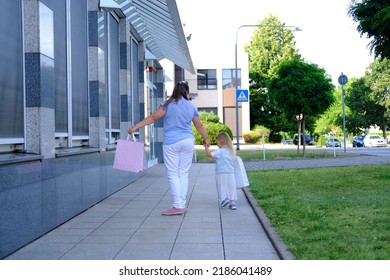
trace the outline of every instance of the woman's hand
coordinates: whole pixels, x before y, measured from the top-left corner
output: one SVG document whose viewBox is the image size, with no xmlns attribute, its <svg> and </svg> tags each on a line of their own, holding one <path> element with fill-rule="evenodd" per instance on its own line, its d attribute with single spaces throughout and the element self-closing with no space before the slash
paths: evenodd
<svg viewBox="0 0 390 280">
<path fill-rule="evenodd" d="M 132 134 L 137 130 L 135 129 L 132 127 L 131 126 L 128 130 L 128 134 Z"/>
</svg>

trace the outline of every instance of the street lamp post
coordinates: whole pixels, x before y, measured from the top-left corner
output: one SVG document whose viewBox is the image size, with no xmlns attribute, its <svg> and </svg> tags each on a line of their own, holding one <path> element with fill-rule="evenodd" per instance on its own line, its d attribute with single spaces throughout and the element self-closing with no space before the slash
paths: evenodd
<svg viewBox="0 0 390 280">
<path fill-rule="evenodd" d="M 237 43 L 238 33 L 241 28 L 250 27 L 276 27 L 293 28 L 295 32 L 296 31 L 300 31 L 302 30 L 298 27 L 293 26 L 273 25 L 262 24 L 258 24 L 254 25 L 243 25 L 239 26 L 236 32 L 235 43 L 235 91 L 237 94 L 238 86 L 238 75 L 237 54 Z M 235 110 L 236 112 L 236 140 L 237 144 L 236 145 L 236 149 L 238 150 L 240 149 L 239 136 L 239 111 L 238 102 L 236 98 Z"/>
</svg>

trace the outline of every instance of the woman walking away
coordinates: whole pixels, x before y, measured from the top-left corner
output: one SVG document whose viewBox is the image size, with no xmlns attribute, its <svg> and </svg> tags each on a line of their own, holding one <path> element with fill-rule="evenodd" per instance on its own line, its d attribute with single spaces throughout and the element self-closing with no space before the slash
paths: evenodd
<svg viewBox="0 0 390 280">
<path fill-rule="evenodd" d="M 188 176 L 192 161 L 193 154 L 195 147 L 194 143 L 195 139 L 192 130 L 191 122 L 204 139 L 204 145 L 208 147 L 210 143 L 209 137 L 199 117 L 199 113 L 195 106 L 190 102 L 189 93 L 189 87 L 186 81 L 177 83 L 170 98 L 161 104 L 157 111 L 139 122 L 128 129 L 128 133 L 132 134 L 138 129 L 163 118 L 163 129 L 164 133 L 163 142 L 163 148 L 164 162 L 173 200 L 172 208 L 163 212 L 162 215 L 176 215 L 185 213 L 189 210 L 186 207 L 186 199 L 188 188 Z"/>
<path fill-rule="evenodd" d="M 236 204 L 237 196 L 236 185 L 234 173 L 234 167 L 235 151 L 231 140 L 229 136 L 226 132 L 220 132 L 216 137 L 217 146 L 220 148 L 211 152 L 208 146 L 205 146 L 206 153 L 208 157 L 212 157 L 216 159 L 216 184 L 219 201 L 221 207 L 225 207 L 228 203 L 231 210 L 236 210 L 237 208 Z"/>
</svg>

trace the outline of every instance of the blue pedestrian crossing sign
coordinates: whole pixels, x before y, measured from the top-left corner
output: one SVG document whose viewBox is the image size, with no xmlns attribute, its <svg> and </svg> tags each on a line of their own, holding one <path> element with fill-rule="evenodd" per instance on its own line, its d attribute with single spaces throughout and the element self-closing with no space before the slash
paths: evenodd
<svg viewBox="0 0 390 280">
<path fill-rule="evenodd" d="M 236 90 L 236 102 L 248 102 L 249 100 L 249 90 L 245 90 L 239 89 L 241 90 Z"/>
</svg>

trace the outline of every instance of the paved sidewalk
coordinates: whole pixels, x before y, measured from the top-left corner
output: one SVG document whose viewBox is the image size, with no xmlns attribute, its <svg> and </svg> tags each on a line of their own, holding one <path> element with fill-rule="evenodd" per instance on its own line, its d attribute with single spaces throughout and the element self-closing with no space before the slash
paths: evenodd
<svg viewBox="0 0 390 280">
<path fill-rule="evenodd" d="M 190 184 L 188 196 L 188 213 L 178 216 L 162 216 L 161 212 L 171 207 L 171 198 L 164 165 L 159 164 L 149 169 L 145 176 L 108 198 L 6 258 L 6 259 L 69 260 L 126 260 L 263 260 L 294 259 L 250 193 L 246 188 L 238 191 L 238 210 L 232 210 L 218 206 L 215 184 L 214 165 L 210 163 L 197 163 L 192 165 L 190 173 Z M 273 160 L 250 162 L 245 163 L 247 171 L 252 170 L 286 169 L 291 168 L 315 168 L 327 166 L 341 166 L 390 164 L 390 156 L 358 156 L 317 159 Z"/>
<path fill-rule="evenodd" d="M 194 260 L 274 260 L 280 258 L 245 196 L 243 191 L 239 189 L 238 196 L 237 210 L 231 210 L 227 207 L 219 208 L 215 183 L 214 164 L 192 164 L 190 175 L 190 186 L 188 196 L 188 204 L 189 212 L 183 215 L 175 216 L 162 216 L 161 212 L 171 207 L 171 197 L 165 172 L 165 165 L 159 164 L 148 170 L 145 176 L 98 204 L 11 255 L 5 259 L 70 260 L 113 260 Z"/>
</svg>

